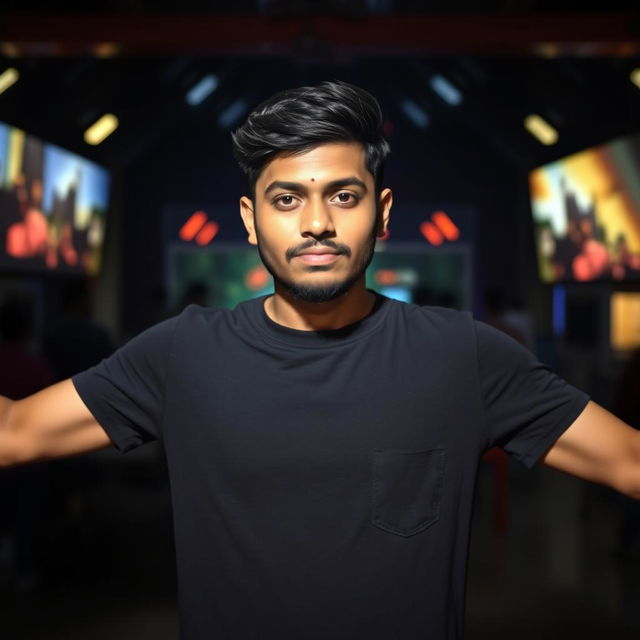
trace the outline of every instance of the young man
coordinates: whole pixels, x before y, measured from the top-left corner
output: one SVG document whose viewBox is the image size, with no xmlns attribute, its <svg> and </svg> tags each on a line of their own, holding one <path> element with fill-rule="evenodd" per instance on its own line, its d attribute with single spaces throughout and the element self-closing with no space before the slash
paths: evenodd
<svg viewBox="0 0 640 640">
<path fill-rule="evenodd" d="M 550 466 L 640 497 L 640 435 L 561 380 L 511 339 L 462 313 L 395 302 L 365 289 L 365 276 L 376 238 L 386 232 L 392 201 L 391 190 L 382 187 L 382 168 L 387 149 L 379 106 L 369 93 L 345 83 L 327 83 L 280 93 L 258 107 L 234 135 L 235 153 L 249 180 L 250 193 L 239 202 L 250 243 L 256 245 L 275 282 L 275 295 L 242 303 L 233 311 L 188 307 L 182 314 L 144 332 L 98 366 L 20 402 L 1 404 L 0 460 L 7 465 L 80 453 L 113 444 L 123 453 L 152 439 L 161 438 L 167 454 L 173 500 L 182 639 L 187 640 L 276 638 L 282 640 L 461 638 L 471 508 L 478 461 L 486 449 L 498 444 L 529 467 L 541 459 Z"/>
</svg>

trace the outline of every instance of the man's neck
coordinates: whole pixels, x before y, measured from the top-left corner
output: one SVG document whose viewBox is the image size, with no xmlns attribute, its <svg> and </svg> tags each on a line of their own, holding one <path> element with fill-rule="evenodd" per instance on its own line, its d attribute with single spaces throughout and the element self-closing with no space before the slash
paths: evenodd
<svg viewBox="0 0 640 640">
<path fill-rule="evenodd" d="M 345 294 L 337 299 L 324 303 L 311 303 L 295 299 L 277 287 L 274 295 L 266 299 L 264 306 L 267 316 L 276 323 L 292 329 L 312 331 L 335 330 L 359 321 L 371 313 L 375 303 L 375 294 L 365 288 L 364 279 L 357 283 Z"/>
</svg>

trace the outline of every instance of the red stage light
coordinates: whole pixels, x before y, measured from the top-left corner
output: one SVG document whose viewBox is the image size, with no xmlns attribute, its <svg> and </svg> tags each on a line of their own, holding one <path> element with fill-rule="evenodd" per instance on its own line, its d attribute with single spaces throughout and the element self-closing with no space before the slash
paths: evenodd
<svg viewBox="0 0 640 640">
<path fill-rule="evenodd" d="M 207 220 L 207 216 L 205 212 L 201 211 L 195 211 L 189 218 L 180 229 L 179 234 L 180 239 L 186 242 L 193 240 L 196 235 L 204 226 Z"/>
<path fill-rule="evenodd" d="M 441 245 L 444 241 L 444 237 L 441 231 L 431 222 L 425 221 L 420 226 L 420 230 L 422 234 L 429 243 L 435 246 Z"/>
<path fill-rule="evenodd" d="M 455 241 L 459 239 L 460 235 L 459 229 L 447 214 L 442 211 L 437 211 L 432 216 L 432 220 L 448 241 Z"/>
<path fill-rule="evenodd" d="M 201 246 L 204 246 L 210 243 L 217 234 L 219 229 L 219 225 L 214 221 L 208 221 L 202 228 L 198 233 L 195 239 L 196 243 Z"/>
</svg>

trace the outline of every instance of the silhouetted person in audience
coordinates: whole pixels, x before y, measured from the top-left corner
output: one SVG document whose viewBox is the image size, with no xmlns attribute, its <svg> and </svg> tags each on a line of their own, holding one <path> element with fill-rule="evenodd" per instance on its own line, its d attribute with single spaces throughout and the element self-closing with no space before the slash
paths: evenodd
<svg viewBox="0 0 640 640">
<path fill-rule="evenodd" d="M 509 308 L 505 294 L 502 290 L 495 288 L 486 289 L 484 298 L 486 315 L 486 322 L 490 325 L 513 338 L 521 344 L 527 346 L 525 337 L 520 326 L 514 324 L 509 322 L 508 315 Z"/>
<path fill-rule="evenodd" d="M 205 283 L 198 281 L 194 281 L 187 286 L 180 303 L 178 311 L 181 311 L 191 304 L 196 304 L 202 306 L 208 306 L 208 301 L 210 292 L 208 287 Z"/>
<path fill-rule="evenodd" d="M 32 590 L 37 584 L 37 565 L 35 545 L 46 485 L 46 464 L 39 464 L 12 469 L 0 469 L 0 541 L 5 535 L 11 550 L 11 564 L 9 568 L 13 587 L 18 593 Z M 32 300 L 22 292 L 12 292 L 6 296 L 0 308 L 0 394 L 18 401 L 52 384 L 55 380 L 50 367 L 45 359 L 31 352 L 28 347 L 34 325 L 34 309 Z"/>
<path fill-rule="evenodd" d="M 111 354 L 114 349 L 112 340 L 107 330 L 96 323 L 90 317 L 90 298 L 87 283 L 83 280 L 69 282 L 62 290 L 62 315 L 45 331 L 44 342 L 44 353 L 53 366 L 57 380 L 65 379 L 96 364 L 101 360 Z"/>
</svg>

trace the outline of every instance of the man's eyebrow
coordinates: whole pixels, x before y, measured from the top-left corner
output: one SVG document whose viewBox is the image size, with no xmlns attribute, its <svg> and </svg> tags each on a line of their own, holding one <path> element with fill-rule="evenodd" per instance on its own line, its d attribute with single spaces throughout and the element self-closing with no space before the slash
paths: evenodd
<svg viewBox="0 0 640 640">
<path fill-rule="evenodd" d="M 327 185 L 326 190 L 330 191 L 344 187 L 351 186 L 356 186 L 362 188 L 366 193 L 367 189 L 366 184 L 361 180 L 354 176 L 349 177 L 332 181 Z"/>
<path fill-rule="evenodd" d="M 279 181 L 275 181 L 268 185 L 264 192 L 265 195 L 274 190 L 279 189 L 290 191 L 304 192 L 307 189 L 300 183 L 295 182 Z"/>
<path fill-rule="evenodd" d="M 268 185 L 264 192 L 264 196 L 277 189 L 304 193 L 308 190 L 304 184 L 296 182 L 278 181 L 274 181 Z M 362 188 L 366 193 L 367 189 L 366 184 L 361 180 L 355 176 L 351 176 L 329 182 L 324 189 L 324 191 L 333 191 L 333 190 L 349 186 L 356 186 Z"/>
</svg>

